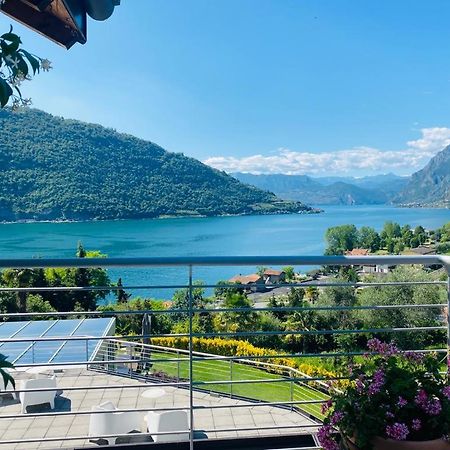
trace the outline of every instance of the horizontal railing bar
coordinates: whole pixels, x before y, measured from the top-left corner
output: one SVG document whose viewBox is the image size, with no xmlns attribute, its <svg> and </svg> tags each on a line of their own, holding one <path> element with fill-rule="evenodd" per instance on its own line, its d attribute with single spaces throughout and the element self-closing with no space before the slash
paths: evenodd
<svg viewBox="0 0 450 450">
<path fill-rule="evenodd" d="M 265 426 L 258 426 L 257 429 L 260 430 L 286 429 L 299 428 L 320 428 L 322 425 L 318 423 L 316 424 L 305 424 L 287 425 Z M 246 431 L 255 430 L 255 426 L 251 427 L 245 427 L 233 428 L 207 429 L 201 431 L 208 432 L 219 432 L 242 431 Z"/>
<path fill-rule="evenodd" d="M 10 420 L 14 419 L 22 420 L 31 418 L 48 417 L 77 416 L 77 415 L 82 416 L 94 414 L 108 414 L 134 412 L 163 411 L 186 411 L 190 409 L 188 405 L 184 407 L 164 407 L 156 408 L 152 407 L 125 409 L 119 409 L 108 411 L 85 410 L 77 411 L 65 411 L 57 412 L 51 411 L 40 413 L 28 413 L 22 416 L 15 414 L 0 414 L 0 420 Z M 213 405 L 209 406 L 193 406 L 194 410 L 238 408 L 249 408 L 273 406 L 307 405 L 312 404 L 321 404 L 327 401 L 325 398 L 321 400 L 306 400 L 275 402 L 261 402 L 255 401 L 254 403 L 240 404 Z M 223 392 L 222 397 L 228 397 L 228 394 L 224 393 Z"/>
<path fill-rule="evenodd" d="M 341 334 L 375 333 L 407 332 L 410 331 L 416 332 L 421 331 L 444 330 L 448 328 L 444 326 L 431 326 L 429 327 L 392 328 L 355 329 L 341 330 L 313 330 L 291 331 L 265 331 L 243 332 L 233 332 L 211 333 L 192 333 L 192 337 L 230 337 L 234 336 L 239 337 L 249 336 L 272 335 L 276 336 L 277 335 L 281 336 L 290 335 L 318 335 Z M 168 337 L 171 335 L 164 335 L 164 337 Z"/>
<path fill-rule="evenodd" d="M 241 380 L 232 380 L 204 381 L 192 381 L 192 384 L 197 386 L 223 384 L 231 385 L 234 384 L 247 384 L 262 383 L 264 384 L 271 383 L 303 382 L 304 383 L 308 382 L 321 381 L 331 381 L 348 380 L 349 378 L 348 376 L 344 376 L 322 377 L 313 377 L 307 376 L 305 377 L 287 377 L 268 379 Z"/>
<path fill-rule="evenodd" d="M 412 264 L 442 265 L 447 266 L 450 262 L 450 257 L 442 255 L 404 255 L 362 256 L 347 256 L 339 255 L 337 256 L 216 256 L 167 257 L 106 258 L 57 258 L 0 259 L 0 268 L 85 268 L 132 267 L 151 267 L 174 266 L 190 267 L 207 266 L 251 266 L 272 265 L 277 266 L 290 265 L 295 266 L 310 265 L 357 265 L 372 264 L 389 265 Z"/>
<path fill-rule="evenodd" d="M 185 382 L 176 382 L 157 384 L 150 384 L 142 383 L 138 385 L 134 384 L 114 385 L 93 385 L 62 387 L 58 387 L 62 390 L 67 391 L 96 390 L 119 389 L 142 389 L 157 388 L 163 386 L 168 387 L 189 386 L 189 382 L 187 381 Z M 16 389 L 14 390 L 15 393 L 28 392 L 50 392 L 55 390 L 54 386 L 53 388 L 44 388 L 22 389 Z M 2 393 L 12 393 L 13 391 L 5 391 Z M 113 372 L 112 375 L 116 375 Z"/>
<path fill-rule="evenodd" d="M 187 289 L 190 285 L 182 284 L 171 284 L 169 285 L 147 285 L 125 286 L 54 286 L 32 287 L 0 287 L 0 292 L 52 292 L 85 291 L 110 291 L 133 290 L 170 289 Z M 315 287 L 372 287 L 395 286 L 435 285 L 447 286 L 447 281 L 433 280 L 435 281 L 406 281 L 384 282 L 350 282 L 328 281 L 321 282 L 319 281 L 308 281 L 296 283 L 274 283 L 272 284 L 264 283 L 264 288 L 271 288 L 290 287 L 294 288 Z M 206 288 L 239 289 L 245 289 L 245 285 L 241 285 L 238 283 L 228 283 L 226 284 L 203 284 L 199 287 Z"/>
<path fill-rule="evenodd" d="M 292 307 L 288 306 L 266 307 L 232 308 L 196 308 L 192 309 L 192 313 L 210 313 L 233 312 L 291 312 L 314 311 L 341 311 L 364 310 L 400 309 L 409 308 L 443 308 L 448 305 L 445 303 L 438 303 L 434 304 L 409 304 L 387 305 L 366 305 L 344 306 L 312 306 Z M 81 316 L 102 316 L 113 317 L 117 315 L 133 315 L 156 314 L 188 314 L 190 311 L 186 309 L 176 309 L 160 310 L 144 309 L 142 310 L 116 311 L 117 310 L 103 311 L 69 312 L 55 312 L 43 313 L 39 312 L 33 313 L 8 313 L 0 314 L 0 318 L 23 317 L 38 317 Z"/>
<path fill-rule="evenodd" d="M 340 334 L 371 333 L 403 332 L 410 331 L 424 331 L 441 330 L 448 329 L 444 326 L 431 326 L 429 327 L 413 327 L 407 328 L 403 327 L 393 328 L 347 329 L 349 330 L 312 330 L 290 331 L 264 331 L 242 332 L 201 333 L 192 333 L 192 337 L 218 337 L 276 335 L 282 336 L 287 335 L 317 335 Z M 10 338 L 0 339 L 0 343 L 28 342 L 79 341 L 95 340 L 104 341 L 113 338 L 110 336 L 101 336 L 97 337 L 81 336 L 69 336 L 67 337 L 41 337 L 37 338 L 33 337 L 25 338 Z M 164 333 L 160 334 L 123 336 L 117 336 L 117 339 L 137 339 L 163 337 L 190 337 L 187 333 Z"/>
</svg>

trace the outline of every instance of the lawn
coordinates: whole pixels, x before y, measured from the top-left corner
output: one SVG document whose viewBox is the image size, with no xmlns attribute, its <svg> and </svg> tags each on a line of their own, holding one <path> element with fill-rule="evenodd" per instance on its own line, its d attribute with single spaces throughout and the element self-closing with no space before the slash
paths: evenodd
<svg viewBox="0 0 450 450">
<path fill-rule="evenodd" d="M 281 380 L 283 377 L 248 365 L 232 362 L 232 380 L 255 380 L 254 383 L 228 385 L 224 384 L 210 384 L 198 387 L 208 390 L 221 393 L 238 395 L 249 398 L 270 402 L 321 400 L 326 400 L 328 396 L 319 391 L 296 383 L 292 383 L 292 398 L 291 394 L 291 381 L 268 382 L 262 383 L 257 380 Z M 230 361 L 194 361 L 193 369 L 193 377 L 195 382 L 227 381 L 231 379 L 231 372 Z M 171 376 L 189 379 L 189 360 L 183 360 L 179 362 L 163 361 L 153 363 L 153 370 L 164 372 Z M 322 419 L 321 404 L 304 404 L 297 407 L 317 418 Z M 152 359 L 168 359 L 177 357 L 175 353 L 152 352 Z"/>
</svg>

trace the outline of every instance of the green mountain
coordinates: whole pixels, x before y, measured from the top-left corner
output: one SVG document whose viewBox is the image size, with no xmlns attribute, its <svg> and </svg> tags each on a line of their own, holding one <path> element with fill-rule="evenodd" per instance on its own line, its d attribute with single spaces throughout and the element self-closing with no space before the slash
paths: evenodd
<svg viewBox="0 0 450 450">
<path fill-rule="evenodd" d="M 272 192 L 284 199 L 305 202 L 310 204 L 323 205 L 384 204 L 390 201 L 392 190 L 396 193 L 400 190 L 400 187 L 396 188 L 385 180 L 384 187 L 376 186 L 375 184 L 371 187 L 372 180 L 366 180 L 367 187 L 357 185 L 357 183 L 363 184 L 362 179 L 338 177 L 320 178 L 315 178 L 304 175 L 286 175 L 280 174 L 256 175 L 245 173 L 234 173 L 232 175 L 241 181 Z M 389 176 L 389 180 L 393 183 L 398 183 L 397 176 Z M 396 178 L 394 181 L 392 177 Z"/>
<path fill-rule="evenodd" d="M 310 208 L 300 203 L 281 200 L 271 193 L 241 183 L 225 173 L 213 169 L 192 158 L 179 154 L 167 152 L 156 144 L 97 125 L 56 117 L 38 110 L 27 110 L 15 113 L 0 109 L 0 221 L 27 220 L 79 220 L 129 218 L 148 218 L 166 216 L 287 213 L 294 212 L 315 212 Z"/>
<path fill-rule="evenodd" d="M 450 146 L 449 145 L 430 160 L 428 164 L 421 170 L 413 174 L 410 181 L 399 195 L 394 199 L 395 203 L 410 206 L 417 205 L 421 206 L 450 207 Z"/>
</svg>

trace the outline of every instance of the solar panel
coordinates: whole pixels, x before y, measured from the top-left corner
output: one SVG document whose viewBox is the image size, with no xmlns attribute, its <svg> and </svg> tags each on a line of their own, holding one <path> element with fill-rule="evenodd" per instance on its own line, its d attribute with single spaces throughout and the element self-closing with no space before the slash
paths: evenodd
<svg viewBox="0 0 450 450">
<path fill-rule="evenodd" d="M 85 318 L 87 319 L 46 320 L 11 322 L 5 322 L 0 325 L 0 353 L 6 355 L 8 359 L 16 365 L 33 364 L 37 363 L 80 362 L 92 360 L 95 356 L 96 349 L 100 340 L 90 339 L 75 341 L 67 341 L 66 337 L 75 336 L 98 337 L 113 335 L 115 330 L 115 318 Z M 60 337 L 62 340 L 36 342 L 32 340 L 25 342 L 4 342 L 3 339 L 14 338 L 38 338 L 40 337 Z"/>
</svg>

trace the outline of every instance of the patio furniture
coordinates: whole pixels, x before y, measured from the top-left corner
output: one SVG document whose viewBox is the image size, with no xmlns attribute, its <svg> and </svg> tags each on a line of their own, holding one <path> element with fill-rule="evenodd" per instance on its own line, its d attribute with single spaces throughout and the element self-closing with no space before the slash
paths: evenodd
<svg viewBox="0 0 450 450">
<path fill-rule="evenodd" d="M 164 389 L 160 388 L 151 388 L 146 390 L 141 393 L 141 397 L 151 400 L 150 405 L 153 409 L 154 407 L 157 399 L 164 397 L 166 395 L 166 391 Z"/>
<path fill-rule="evenodd" d="M 92 411 L 103 411 L 104 413 L 90 414 L 89 432 L 89 436 L 94 436 L 107 440 L 109 445 L 115 444 L 117 437 L 98 437 L 105 435 L 105 436 L 117 434 L 118 435 L 126 434 L 135 431 L 140 432 L 141 420 L 138 412 L 114 412 L 117 408 L 112 402 L 108 401 L 96 406 L 92 407 Z"/>
<path fill-rule="evenodd" d="M 148 430 L 154 442 L 168 442 L 185 441 L 189 440 L 189 434 L 188 415 L 186 411 L 180 411 L 148 412 L 145 418 Z M 169 432 L 172 431 L 175 433 L 165 434 L 154 434 L 152 433 Z"/>
<path fill-rule="evenodd" d="M 33 405 L 38 405 L 46 403 L 50 404 L 51 409 L 54 409 L 55 405 L 55 399 L 57 391 L 56 376 L 34 379 L 22 380 L 20 390 L 27 389 L 49 389 L 54 388 L 54 390 L 24 392 L 20 392 L 19 396 L 22 406 L 22 413 L 26 413 L 26 407 Z"/>
</svg>

